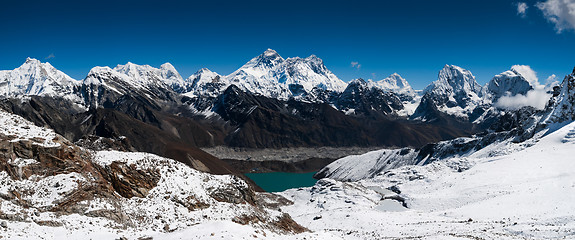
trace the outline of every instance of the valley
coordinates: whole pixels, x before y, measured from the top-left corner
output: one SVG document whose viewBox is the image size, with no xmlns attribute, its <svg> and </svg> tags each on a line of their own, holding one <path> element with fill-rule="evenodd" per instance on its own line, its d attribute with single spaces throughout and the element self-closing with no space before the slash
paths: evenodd
<svg viewBox="0 0 575 240">
<path fill-rule="evenodd" d="M 308 148 L 302 147 L 290 148 L 272 149 L 268 148 L 264 149 L 255 149 L 233 148 L 219 146 L 221 147 L 203 148 L 201 149 L 221 159 L 225 162 L 244 173 L 257 172 L 286 172 L 297 173 L 316 172 L 325 166 L 334 161 L 345 156 L 362 154 L 380 148 L 374 147 L 365 148 L 359 147 L 328 147 Z"/>
</svg>

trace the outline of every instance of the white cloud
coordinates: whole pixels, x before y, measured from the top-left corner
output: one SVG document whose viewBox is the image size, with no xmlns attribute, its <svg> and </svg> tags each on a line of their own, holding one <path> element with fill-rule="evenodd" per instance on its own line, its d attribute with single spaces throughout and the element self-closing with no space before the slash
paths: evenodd
<svg viewBox="0 0 575 240">
<path fill-rule="evenodd" d="M 544 2 L 538 2 L 535 6 L 542 11 L 546 19 L 554 24 L 558 34 L 562 32 L 562 31 L 571 29 L 575 30 L 575 0 L 548 0 Z"/>
<path fill-rule="evenodd" d="M 527 65 L 515 65 L 511 67 L 513 69 L 523 76 L 533 87 L 536 87 L 540 86 L 539 81 L 538 83 L 538 78 L 535 71 L 531 69 L 531 67 Z"/>
<path fill-rule="evenodd" d="M 55 56 L 54 53 L 52 53 L 46 57 L 45 56 L 45 60 L 51 59 L 56 57 Z"/>
<path fill-rule="evenodd" d="M 524 95 L 518 94 L 514 96 L 504 96 L 498 99 L 498 100 L 495 104 L 496 107 L 507 109 L 518 109 L 525 106 L 531 106 L 535 108 L 540 110 L 544 109 L 551 96 L 544 88 L 538 88 L 540 89 L 535 89 L 528 92 Z"/>
<path fill-rule="evenodd" d="M 557 76 L 554 74 L 550 75 L 546 80 L 545 85 L 546 88 L 552 88 L 554 86 L 559 85 L 559 82 Z"/>
<path fill-rule="evenodd" d="M 540 110 L 544 109 L 551 96 L 547 92 L 554 86 L 549 84 L 543 86 L 539 81 L 536 72 L 527 65 L 515 65 L 511 68 L 516 71 L 524 77 L 530 84 L 534 89 L 529 91 L 524 95 L 519 94 L 512 96 L 509 94 L 498 99 L 498 101 L 494 105 L 499 108 L 510 109 L 512 110 L 522 108 L 520 107 L 530 106 Z M 546 80 L 547 82 L 554 79 L 556 75 L 550 75 Z"/>
<path fill-rule="evenodd" d="M 547 83 L 557 81 L 557 76 L 554 74 L 553 74 L 549 76 L 546 80 Z"/>
<path fill-rule="evenodd" d="M 351 67 L 354 68 L 359 69 L 361 68 L 361 64 L 358 63 L 360 62 L 354 61 L 351 62 Z"/>
<path fill-rule="evenodd" d="M 525 18 L 527 13 L 528 12 L 526 12 L 529 7 L 528 6 L 525 2 L 518 2 L 517 4 L 516 2 L 517 8 L 517 14 L 522 17 Z"/>
</svg>

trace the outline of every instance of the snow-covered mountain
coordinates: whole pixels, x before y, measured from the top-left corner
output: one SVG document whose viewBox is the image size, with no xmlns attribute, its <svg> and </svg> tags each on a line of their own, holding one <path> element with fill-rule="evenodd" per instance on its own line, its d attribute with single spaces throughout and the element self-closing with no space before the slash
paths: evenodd
<svg viewBox="0 0 575 240">
<path fill-rule="evenodd" d="M 347 87 L 336 99 L 333 104 L 337 109 L 347 114 L 370 116 L 370 115 L 379 114 L 387 115 L 394 114 L 404 109 L 402 102 L 399 97 L 388 89 L 383 89 L 373 85 L 373 82 L 368 82 L 362 79 L 357 79 L 349 82 Z"/>
<path fill-rule="evenodd" d="M 202 96 L 216 97 L 220 94 L 222 89 L 229 85 L 224 78 L 220 75 L 206 68 L 202 68 L 196 72 L 186 79 L 186 83 L 190 84 L 189 88 L 190 92 L 187 95 L 191 97 L 194 94 L 202 94 Z"/>
<path fill-rule="evenodd" d="M 487 90 L 493 95 L 493 101 L 503 96 L 509 95 L 513 96 L 518 94 L 525 95 L 528 91 L 533 90 L 532 84 L 518 71 L 516 66 L 512 66 L 511 70 L 506 71 L 495 76 L 486 86 Z"/>
<path fill-rule="evenodd" d="M 407 80 L 403 78 L 397 73 L 393 73 L 388 77 L 378 81 L 373 82 L 372 84 L 377 87 L 385 91 L 389 91 L 395 93 L 404 101 L 410 101 L 417 97 L 417 93 L 410 85 Z"/>
<path fill-rule="evenodd" d="M 188 82 L 192 82 L 192 88 L 190 92 L 185 95 L 190 96 L 215 96 L 223 92 L 229 85 L 234 84 L 242 90 L 250 93 L 283 100 L 295 97 L 314 95 L 315 89 L 330 91 L 342 92 L 345 88 L 347 84 L 338 78 L 330 71 L 326 68 L 321 59 L 314 55 L 304 58 L 297 57 L 285 59 L 280 56 L 276 51 L 269 49 L 265 52 L 249 61 L 237 70 L 226 76 L 220 76 L 208 70 L 201 70 L 195 74 L 188 78 Z"/>
<path fill-rule="evenodd" d="M 53 67 L 49 62 L 43 63 L 36 59 L 27 58 L 25 63 L 13 70 L 8 70 L 0 71 L 0 97 L 7 98 L 7 97 L 18 98 L 25 96 L 35 95 L 39 96 L 60 97 L 69 100 L 77 104 L 82 104 L 82 97 L 78 94 L 81 84 L 81 82 L 74 79 Z"/>
<path fill-rule="evenodd" d="M 454 65 L 445 65 L 443 69 L 439 72 L 438 79 L 426 87 L 423 93 L 422 102 L 418 107 L 412 117 L 418 119 L 425 120 L 429 120 L 427 114 L 434 109 L 462 119 L 468 119 L 478 105 L 484 104 L 483 99 L 483 94 L 481 85 L 479 85 L 470 71 L 464 69 Z"/>
<path fill-rule="evenodd" d="M 106 67 L 94 67 L 82 81 L 75 80 L 55 68 L 49 63 L 43 63 L 35 59 L 28 58 L 24 64 L 13 70 L 0 71 L 0 97 L 7 98 L 18 98 L 24 96 L 38 96 L 62 98 L 70 101 L 85 108 L 96 107 L 111 103 L 121 97 L 127 95 L 135 95 L 139 94 L 153 101 L 157 99 L 164 100 L 171 98 L 167 92 L 182 92 L 187 89 L 187 85 L 172 65 L 168 63 L 163 64 L 159 69 L 146 65 L 137 65 L 130 62 L 124 65 L 119 65 L 113 69 Z"/>
<path fill-rule="evenodd" d="M 546 89 L 538 81 L 534 72 L 529 66 L 521 65 L 515 65 L 509 70 L 496 75 L 484 86 L 479 85 L 470 71 L 461 68 L 453 65 L 446 65 L 439 73 L 438 79 L 426 87 L 421 101 L 411 119 L 429 121 L 447 116 L 454 117 L 460 121 L 473 123 L 487 126 L 503 112 L 518 109 L 525 106 L 530 106 L 540 109 L 544 108 L 544 103 L 551 95 L 546 93 L 551 89 Z"/>
<path fill-rule="evenodd" d="M 162 64 L 159 69 L 146 65 L 139 65 L 129 62 L 124 65 L 118 65 L 112 70 L 124 74 L 129 77 L 129 83 L 133 84 L 135 87 L 142 88 L 154 86 L 166 87 L 167 86 L 177 92 L 181 92 L 186 90 L 186 85 L 183 79 L 174 67 L 169 63 Z"/>
<path fill-rule="evenodd" d="M 174 89 L 181 89 L 185 88 L 184 82 L 180 76 L 173 68 L 170 64 L 164 64 L 162 68 L 158 69 L 147 65 L 138 65 L 131 63 L 124 65 L 119 65 L 113 69 L 106 67 L 95 67 L 91 69 L 87 76 L 82 82 L 82 95 L 85 101 L 85 106 L 94 108 L 107 105 L 112 105 L 119 99 L 127 96 L 144 98 L 153 103 L 160 101 L 174 101 L 175 94 Z"/>
</svg>

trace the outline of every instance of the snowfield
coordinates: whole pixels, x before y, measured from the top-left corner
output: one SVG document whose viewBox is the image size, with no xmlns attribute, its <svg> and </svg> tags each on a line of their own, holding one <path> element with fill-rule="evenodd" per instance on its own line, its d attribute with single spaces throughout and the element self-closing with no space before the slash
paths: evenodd
<svg viewBox="0 0 575 240">
<path fill-rule="evenodd" d="M 393 239 L 397 238 L 448 239 L 575 239 L 575 138 L 575 122 L 562 127 L 556 125 L 549 128 L 560 128 L 543 136 L 532 146 L 516 146 L 512 143 L 498 144 L 486 148 L 469 157 L 448 159 L 423 166 L 407 166 L 383 172 L 374 177 L 354 182 L 342 182 L 330 179 L 320 180 L 314 187 L 288 190 L 280 194 L 296 203 L 283 209 L 299 223 L 313 231 L 326 231 L 347 239 Z M 486 157 L 489 151 L 499 151 L 506 145 L 512 153 L 493 157 Z M 396 208 L 401 203 L 393 199 L 403 199 L 408 208 Z M 461 172 L 457 170 L 462 166 L 471 168 Z M 386 190 L 393 186 L 396 192 Z M 360 159 L 355 165 L 362 165 Z M 395 207 L 389 201 L 396 201 Z"/>
</svg>

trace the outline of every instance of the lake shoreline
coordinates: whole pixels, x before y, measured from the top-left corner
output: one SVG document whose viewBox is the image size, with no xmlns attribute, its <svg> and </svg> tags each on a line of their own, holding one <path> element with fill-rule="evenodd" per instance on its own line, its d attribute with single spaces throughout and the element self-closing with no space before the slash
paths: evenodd
<svg viewBox="0 0 575 240">
<path fill-rule="evenodd" d="M 316 172 L 300 173 L 274 172 L 269 172 L 267 173 L 246 173 L 245 175 L 253 181 L 265 191 L 268 192 L 281 192 L 290 189 L 297 188 L 310 187 L 314 185 L 318 180 L 313 178 Z"/>
<path fill-rule="evenodd" d="M 269 173 L 274 172 L 297 173 L 305 173 L 316 172 L 320 170 L 324 167 L 338 159 L 330 158 L 310 158 L 295 162 L 290 162 L 274 160 L 264 161 L 239 160 L 235 159 L 221 159 L 225 162 L 234 168 L 238 171 L 245 174 L 248 173 Z"/>
</svg>

